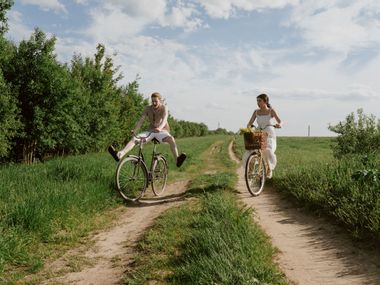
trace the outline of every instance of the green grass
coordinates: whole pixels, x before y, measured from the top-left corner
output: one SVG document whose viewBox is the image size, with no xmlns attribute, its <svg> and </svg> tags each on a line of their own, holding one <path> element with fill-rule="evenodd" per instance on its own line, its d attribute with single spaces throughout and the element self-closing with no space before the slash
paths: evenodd
<svg viewBox="0 0 380 285">
<path fill-rule="evenodd" d="M 227 148 L 228 139 L 221 143 L 217 142 L 206 154 L 214 154 L 206 159 L 212 173 L 197 176 L 192 182 L 187 192 L 187 196 L 196 198 L 175 209 L 171 209 L 161 216 L 138 244 L 138 254 L 132 269 L 125 278 L 125 284 L 147 284 L 151 282 L 170 284 L 288 284 L 285 278 L 272 263 L 275 251 L 264 234 L 252 221 L 252 212 L 238 204 L 233 190 L 237 179 L 235 171 L 237 167 L 228 158 Z"/>
<path fill-rule="evenodd" d="M 236 180 L 236 165 L 229 160 L 226 148 L 231 138 L 226 136 L 211 136 L 200 138 L 191 138 L 178 140 L 179 150 L 187 152 L 188 158 L 181 168 L 176 168 L 168 146 L 159 144 L 158 149 L 169 158 L 169 177 L 171 182 L 184 179 L 191 179 L 192 183 L 186 194 L 191 199 L 181 207 L 168 211 L 146 235 L 139 245 L 140 260 L 136 260 L 134 271 L 129 274 L 127 283 L 144 283 L 148 280 L 164 280 L 169 283 L 207 284 L 211 282 L 221 283 L 286 284 L 282 275 L 272 263 L 274 250 L 263 233 L 253 224 L 251 212 L 237 204 L 233 191 Z M 113 175 L 117 165 L 107 153 L 99 153 L 51 160 L 47 162 L 30 166 L 24 165 L 15 165 L 1 168 L 0 195 L 0 284 L 18 284 L 26 274 L 38 273 L 47 261 L 54 259 L 70 248 L 84 242 L 91 231 L 101 229 L 110 225 L 117 214 L 114 210 L 124 203 L 114 191 Z M 148 145 L 144 149 L 147 158 L 152 146 Z M 74 262 L 72 266 L 81 266 Z"/>
<path fill-rule="evenodd" d="M 268 239 L 252 221 L 252 214 L 250 210 L 243 209 L 237 204 L 235 196 L 230 191 L 219 188 L 213 191 L 198 195 L 199 201 L 189 203 L 182 207 L 170 210 L 156 222 L 155 226 L 147 233 L 139 245 L 140 254 L 135 264 L 135 268 L 128 275 L 124 284 L 146 284 L 153 280 L 167 284 L 287 284 L 286 279 L 273 264 L 273 257 L 275 250 L 270 246 Z M 214 188 L 210 185 L 207 189 Z"/>
<path fill-rule="evenodd" d="M 92 154 L 94 155 L 70 157 L 30 166 L 24 165 L 16 165 L 0 169 L 2 178 L 0 182 L 0 232 L 0 280 L 13 279 L 20 275 L 37 271 L 43 266 L 45 258 L 54 252 L 53 246 L 59 246 L 64 247 L 76 242 L 92 229 L 104 225 L 108 217 L 100 214 L 118 205 L 118 200 L 112 187 L 112 178 L 115 165 L 105 154 Z"/>
<path fill-rule="evenodd" d="M 276 153 L 278 160 L 278 167 L 275 172 L 287 171 L 301 167 L 304 165 L 308 165 L 316 163 L 327 163 L 333 159 L 330 145 L 333 143 L 334 139 L 329 137 L 277 137 L 277 148 Z M 244 152 L 244 144 L 242 136 L 235 136 L 235 151 L 239 158 L 241 158 Z"/>
<path fill-rule="evenodd" d="M 0 283 L 15 282 L 25 274 L 37 272 L 42 268 L 47 257 L 59 255 L 65 248 L 74 246 L 91 231 L 109 225 L 113 219 L 112 209 L 123 204 L 114 189 L 114 173 L 117 165 L 108 153 L 73 156 L 60 159 L 54 159 L 47 162 L 33 165 L 14 165 L 0 168 Z M 169 162 L 169 181 L 188 179 L 196 175 L 198 170 L 204 166 L 204 160 L 200 158 L 213 142 L 222 139 L 216 135 L 210 137 L 182 139 L 178 140 L 179 149 L 187 152 L 188 158 L 181 168 L 177 168 L 167 145 L 159 145 L 157 149 L 167 155 Z M 152 147 L 150 143 L 144 150 L 148 158 Z"/>
<path fill-rule="evenodd" d="M 208 155 L 204 153 L 210 146 L 216 142 L 226 142 L 226 136 L 220 135 L 215 136 L 197 137 L 182 139 L 176 139 L 179 151 L 179 153 L 184 152 L 186 153 L 187 157 L 183 165 L 179 168 L 176 167 L 174 159 L 170 150 L 169 145 L 165 144 L 161 144 L 157 146 L 157 151 L 163 154 L 167 158 L 169 166 L 169 183 L 178 180 L 190 179 L 193 177 L 198 175 L 200 169 L 204 169 L 206 165 L 205 164 Z M 152 144 L 148 144 L 144 149 L 144 154 L 147 164 L 149 169 L 150 164 L 152 148 Z M 137 147 L 131 152 L 137 155 Z M 228 160 L 228 157 L 224 159 Z"/>
<path fill-rule="evenodd" d="M 277 155 L 278 163 L 272 183 L 277 189 L 296 199 L 300 205 L 306 206 L 313 211 L 327 215 L 333 218 L 351 232 L 355 238 L 360 238 L 368 240 L 380 240 L 380 183 L 379 179 L 380 159 L 375 157 L 369 160 L 361 156 L 349 156 L 340 160 L 334 159 L 331 148 L 334 138 L 280 137 L 278 141 Z M 242 138 L 237 138 L 236 143 L 237 152 L 241 155 L 244 150 Z M 355 173 L 360 169 L 359 178 L 355 180 Z"/>
</svg>

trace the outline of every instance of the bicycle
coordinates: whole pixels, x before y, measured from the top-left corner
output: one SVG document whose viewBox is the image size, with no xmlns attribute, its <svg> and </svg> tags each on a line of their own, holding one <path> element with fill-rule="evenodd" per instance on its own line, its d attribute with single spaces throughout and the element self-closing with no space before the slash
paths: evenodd
<svg viewBox="0 0 380 285">
<path fill-rule="evenodd" d="M 253 150 L 247 159 L 245 166 L 245 179 L 248 190 L 252 196 L 257 196 L 263 191 L 265 183 L 268 167 L 262 152 L 266 147 L 267 133 L 263 131 L 266 127 L 271 126 L 276 128 L 276 125 L 268 125 L 263 128 L 255 128 L 260 130 L 259 132 L 244 134 L 245 146 L 246 150 Z"/>
<path fill-rule="evenodd" d="M 157 196 L 161 195 L 164 191 L 166 186 L 168 171 L 168 165 L 165 157 L 156 151 L 156 147 L 159 142 L 155 138 L 152 140 L 154 144 L 151 163 L 149 169 L 147 167 L 144 156 L 142 151 L 144 143 L 151 133 L 148 136 L 144 137 L 134 135 L 135 138 L 139 140 L 139 148 L 138 155 L 129 155 L 121 159 L 117 167 L 115 177 L 117 190 L 123 199 L 127 201 L 137 201 L 143 197 L 147 188 L 151 184 L 154 195 Z"/>
</svg>

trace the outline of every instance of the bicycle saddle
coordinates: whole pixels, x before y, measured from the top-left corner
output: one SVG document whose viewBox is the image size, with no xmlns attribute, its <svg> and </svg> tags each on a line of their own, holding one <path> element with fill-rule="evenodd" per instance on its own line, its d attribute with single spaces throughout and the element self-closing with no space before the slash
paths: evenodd
<svg viewBox="0 0 380 285">
<path fill-rule="evenodd" d="M 155 143 L 153 144 L 160 144 L 160 142 L 155 138 L 154 138 L 151 140 Z"/>
</svg>

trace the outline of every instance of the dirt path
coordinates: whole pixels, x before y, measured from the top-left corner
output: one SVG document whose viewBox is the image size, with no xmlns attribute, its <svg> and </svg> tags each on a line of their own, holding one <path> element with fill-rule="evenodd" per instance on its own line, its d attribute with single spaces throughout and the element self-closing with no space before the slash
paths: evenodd
<svg viewBox="0 0 380 285">
<path fill-rule="evenodd" d="M 120 284 L 126 272 L 134 260 L 135 254 L 135 245 L 142 235 L 164 211 L 172 207 L 176 207 L 185 202 L 185 194 L 189 181 L 179 181 L 167 186 L 163 196 L 159 197 L 153 196 L 151 188 L 148 189 L 144 198 L 137 203 L 119 207 L 113 211 L 117 214 L 118 218 L 114 225 L 110 228 L 97 233 L 93 233 L 92 237 L 84 239 L 83 246 L 70 250 L 61 257 L 45 267 L 41 272 L 36 275 L 28 276 L 25 281 L 26 285 L 30 281 L 34 284 L 52 285 L 65 284 L 88 285 L 105 285 Z M 201 157 L 208 169 L 197 169 L 200 171 L 214 173 L 217 166 L 217 162 L 213 154 L 220 151 L 224 141 L 217 141 L 209 147 Z"/>
<path fill-rule="evenodd" d="M 43 284 L 65 284 L 92 285 L 119 284 L 129 264 L 133 261 L 135 244 L 139 239 L 144 231 L 153 224 L 154 220 L 163 212 L 167 209 L 178 205 L 184 200 L 183 194 L 186 190 L 187 182 L 183 181 L 168 185 L 162 197 L 156 197 L 152 199 L 147 198 L 143 199 L 137 204 L 119 208 L 120 216 L 117 223 L 113 228 L 97 234 L 90 239 L 93 242 L 87 243 L 83 247 L 74 249 L 68 252 L 61 258 L 55 261 L 44 270 Z"/>
<path fill-rule="evenodd" d="M 374 252 L 357 243 L 354 243 L 342 229 L 333 225 L 325 219 L 310 214 L 306 214 L 287 201 L 272 189 L 265 188 L 262 194 L 257 197 L 252 197 L 246 188 L 242 165 L 238 170 L 239 180 L 237 187 L 241 200 L 248 206 L 254 208 L 256 220 L 270 237 L 274 246 L 280 250 L 277 260 L 280 267 L 287 277 L 296 284 L 308 285 L 321 284 L 345 284 L 349 285 L 380 284 L 380 256 Z M 235 162 L 240 163 L 233 152 L 231 143 L 229 149 L 230 156 Z"/>
</svg>

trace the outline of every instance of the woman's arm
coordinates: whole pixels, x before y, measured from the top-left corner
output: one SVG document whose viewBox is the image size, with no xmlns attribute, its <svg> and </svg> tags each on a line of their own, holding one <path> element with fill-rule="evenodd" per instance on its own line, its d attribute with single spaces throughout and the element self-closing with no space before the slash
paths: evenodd
<svg viewBox="0 0 380 285">
<path fill-rule="evenodd" d="M 275 127 L 280 128 L 282 127 L 282 122 L 278 115 L 277 114 L 275 110 L 271 109 L 271 113 L 272 117 L 274 117 L 277 123 L 275 126 Z"/>
<path fill-rule="evenodd" d="M 247 125 L 247 129 L 248 127 L 249 129 L 254 122 L 256 118 L 256 110 L 255 110 L 252 115 Z"/>
</svg>

